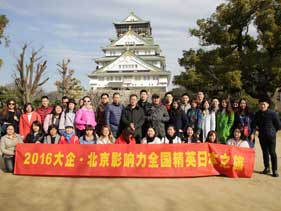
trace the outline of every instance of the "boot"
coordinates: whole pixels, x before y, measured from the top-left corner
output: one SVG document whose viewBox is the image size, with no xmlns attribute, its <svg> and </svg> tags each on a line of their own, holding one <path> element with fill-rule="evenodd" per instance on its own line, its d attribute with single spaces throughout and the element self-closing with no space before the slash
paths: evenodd
<svg viewBox="0 0 281 211">
<path fill-rule="evenodd" d="M 270 169 L 267 167 L 262 171 L 259 173 L 264 174 L 269 174 L 270 173 Z"/>
<path fill-rule="evenodd" d="M 277 171 L 278 170 L 273 170 L 273 172 L 272 176 L 275 177 L 279 177 L 279 175 Z"/>
</svg>

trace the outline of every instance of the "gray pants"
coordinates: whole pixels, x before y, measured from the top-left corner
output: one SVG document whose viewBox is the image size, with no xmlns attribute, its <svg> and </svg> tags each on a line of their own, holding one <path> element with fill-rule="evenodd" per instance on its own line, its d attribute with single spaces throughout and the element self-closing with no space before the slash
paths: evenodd
<svg viewBox="0 0 281 211">
<path fill-rule="evenodd" d="M 13 173 L 14 169 L 15 157 L 4 157 L 4 164 L 7 172 L 9 172 Z"/>
</svg>

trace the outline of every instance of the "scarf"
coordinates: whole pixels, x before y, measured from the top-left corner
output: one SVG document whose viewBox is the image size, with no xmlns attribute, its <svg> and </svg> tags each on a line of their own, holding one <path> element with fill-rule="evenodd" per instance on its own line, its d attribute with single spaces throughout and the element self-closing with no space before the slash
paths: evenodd
<svg viewBox="0 0 281 211">
<path fill-rule="evenodd" d="M 63 134 L 67 141 L 69 144 L 69 142 L 71 138 L 75 133 L 74 131 L 70 134 L 69 134 L 65 132 L 63 133 L 65 134 Z"/>
<path fill-rule="evenodd" d="M 171 136 L 167 134 L 166 137 L 169 141 L 169 144 L 173 144 L 173 140 L 176 138 L 176 134 L 175 134 L 172 136 Z"/>
<path fill-rule="evenodd" d="M 154 141 L 155 137 L 151 137 L 153 138 L 147 136 L 146 139 L 148 144 L 149 143 L 150 143 Z"/>
</svg>

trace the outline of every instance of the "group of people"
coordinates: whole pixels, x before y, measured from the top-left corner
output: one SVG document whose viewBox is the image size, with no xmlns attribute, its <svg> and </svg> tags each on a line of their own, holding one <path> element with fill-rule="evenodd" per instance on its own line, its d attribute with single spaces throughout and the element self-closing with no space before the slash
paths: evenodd
<svg viewBox="0 0 281 211">
<path fill-rule="evenodd" d="M 147 90 L 141 90 L 139 96 L 135 94 L 130 95 L 128 105 L 124 106 L 121 102 L 121 96 L 117 92 L 113 94 L 111 104 L 108 93 L 103 93 L 100 97 L 100 102 L 95 110 L 92 105 L 92 99 L 88 96 L 83 97 L 78 107 L 74 99 L 63 96 L 61 103 L 52 107 L 47 96 L 41 98 L 42 105 L 35 110 L 31 103 L 24 104 L 23 111 L 18 110 L 15 100 L 9 99 L 1 115 L 0 121 L 1 125 L 1 136 L 0 148 L 2 152 L 6 169 L 12 172 L 14 167 L 15 153 L 15 148 L 18 143 L 63 144 L 159 144 L 202 143 L 226 144 L 240 147 L 253 148 L 255 144 L 255 134 L 258 129 L 260 144 L 262 149 L 265 169 L 261 173 L 270 174 L 269 154 L 271 158 L 272 168 L 272 175 L 278 178 L 276 147 L 276 133 L 281 127 L 280 119 L 276 113 L 269 109 L 270 101 L 266 99 L 259 99 L 259 110 L 254 113 L 249 109 L 246 98 L 232 103 L 227 99 L 220 100 L 214 97 L 210 100 L 205 99 L 204 92 L 198 92 L 192 100 L 187 93 L 183 94 L 180 99 L 174 98 L 173 94 L 168 91 L 162 101 L 158 94 L 153 94 L 149 103 Z"/>
</svg>

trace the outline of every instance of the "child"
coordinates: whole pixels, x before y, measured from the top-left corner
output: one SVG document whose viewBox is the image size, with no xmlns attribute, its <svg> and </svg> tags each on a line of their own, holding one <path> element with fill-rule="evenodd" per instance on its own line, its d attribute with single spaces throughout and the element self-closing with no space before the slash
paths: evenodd
<svg viewBox="0 0 281 211">
<path fill-rule="evenodd" d="M 31 126 L 31 132 L 27 135 L 25 139 L 25 143 L 43 143 L 44 141 L 44 134 L 42 130 L 42 126 L 40 122 L 37 120 L 33 122 Z"/>
<path fill-rule="evenodd" d="M 177 136 L 176 131 L 174 126 L 168 126 L 167 131 L 167 132 L 166 136 L 162 138 L 162 143 L 167 144 L 177 144 L 181 143 L 181 138 Z"/>
<path fill-rule="evenodd" d="M 61 136 L 58 143 L 61 144 L 80 144 L 79 139 L 75 134 L 75 133 L 73 125 L 66 125 L 65 127 L 65 131 L 63 135 L 64 136 Z"/>
</svg>

